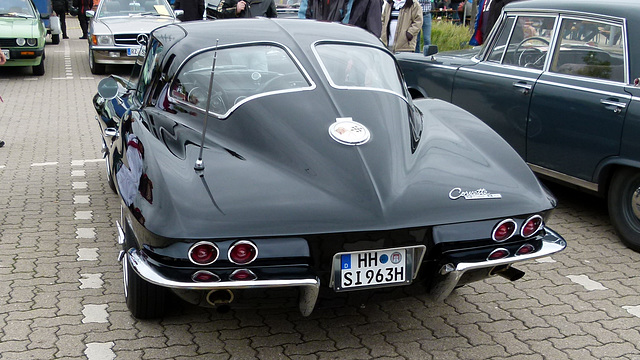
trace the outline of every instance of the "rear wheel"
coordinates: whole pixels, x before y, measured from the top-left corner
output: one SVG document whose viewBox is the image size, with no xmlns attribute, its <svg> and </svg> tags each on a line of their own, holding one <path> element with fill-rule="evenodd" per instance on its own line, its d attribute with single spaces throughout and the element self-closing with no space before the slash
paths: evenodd
<svg viewBox="0 0 640 360">
<path fill-rule="evenodd" d="M 94 52 L 90 50 L 89 58 L 89 62 L 90 68 L 92 74 L 101 75 L 105 73 L 105 69 L 106 67 L 105 65 L 96 63 L 95 60 Z"/>
<path fill-rule="evenodd" d="M 168 290 L 167 289 L 148 282 L 141 278 L 132 267 L 129 261 L 129 255 L 126 253 L 122 260 L 123 269 L 124 287 L 125 297 L 127 306 L 133 316 L 139 319 L 149 319 L 162 317 L 166 313 L 168 300 Z"/>
<path fill-rule="evenodd" d="M 609 188 L 608 199 L 608 208 L 611 221 L 613 225 L 619 234 L 622 242 L 630 248 L 636 251 L 640 251 L 640 170 L 628 168 L 620 170 L 615 173 Z"/>
</svg>

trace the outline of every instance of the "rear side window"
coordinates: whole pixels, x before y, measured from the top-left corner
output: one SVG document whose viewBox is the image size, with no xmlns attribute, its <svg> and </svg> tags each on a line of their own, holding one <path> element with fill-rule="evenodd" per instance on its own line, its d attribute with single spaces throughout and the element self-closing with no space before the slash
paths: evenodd
<svg viewBox="0 0 640 360">
<path fill-rule="evenodd" d="M 559 37 L 549 71 L 557 73 L 620 82 L 625 82 L 625 71 L 624 36 L 621 25 L 594 21 L 569 19 L 563 19 L 561 24 Z"/>
</svg>

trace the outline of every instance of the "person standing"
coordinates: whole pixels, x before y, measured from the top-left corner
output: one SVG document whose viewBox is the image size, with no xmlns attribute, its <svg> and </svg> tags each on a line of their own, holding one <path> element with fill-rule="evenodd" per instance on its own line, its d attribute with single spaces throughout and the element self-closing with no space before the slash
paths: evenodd
<svg viewBox="0 0 640 360">
<path fill-rule="evenodd" d="M 82 35 L 79 39 L 88 39 L 88 27 L 89 21 L 86 15 L 86 11 L 93 9 L 93 0 L 73 0 L 73 6 L 78 8 L 78 18 L 80 26 L 82 31 Z"/>
<path fill-rule="evenodd" d="M 422 25 L 422 8 L 416 0 L 385 0 L 382 11 L 382 32 L 381 41 L 393 52 L 414 52 L 417 40 L 417 36 L 421 29 Z"/>
<path fill-rule="evenodd" d="M 382 28 L 381 14 L 382 8 L 382 0 L 350 0 L 347 6 L 347 13 L 342 22 L 357 26 L 366 30 L 373 34 L 379 38 L 381 36 Z"/>
<path fill-rule="evenodd" d="M 6 63 L 6 58 L 0 47 L 0 65 L 2 65 Z M 1 140 L 0 141 L 0 147 L 3 147 L 5 144 L 5 142 Z"/>
<path fill-rule="evenodd" d="M 423 38 L 423 48 L 431 44 L 431 26 L 432 21 L 431 12 L 433 4 L 433 0 L 418 0 L 422 8 L 423 20 L 422 29 L 421 33 Z M 420 43 L 420 36 L 418 36 L 415 52 L 417 53 L 421 53 Z"/>
<path fill-rule="evenodd" d="M 67 0 L 52 0 L 52 7 L 58 17 L 60 21 L 62 36 L 63 39 L 68 39 L 66 25 L 65 16 L 68 10 L 68 5 Z"/>
<path fill-rule="evenodd" d="M 271 18 L 277 17 L 277 12 L 275 2 L 274 0 L 221 0 L 218 6 L 218 10 L 222 18 L 249 18 L 259 16 Z"/>
<path fill-rule="evenodd" d="M 181 19 L 181 21 L 189 21 L 202 20 L 205 11 L 205 7 L 204 0 L 175 0 L 174 9 L 179 10 L 183 10 L 184 14 Z"/>
</svg>

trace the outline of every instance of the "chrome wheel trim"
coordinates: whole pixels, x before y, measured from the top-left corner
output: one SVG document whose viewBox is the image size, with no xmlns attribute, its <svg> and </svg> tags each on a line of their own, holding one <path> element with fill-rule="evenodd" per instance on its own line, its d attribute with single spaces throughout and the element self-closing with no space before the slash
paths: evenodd
<svg viewBox="0 0 640 360">
<path fill-rule="evenodd" d="M 124 293 L 126 300 L 128 297 L 128 285 L 129 281 L 128 266 L 128 256 L 129 255 L 125 254 L 122 260 L 123 272 Z"/>
<path fill-rule="evenodd" d="M 630 204 L 632 209 L 632 213 L 636 216 L 636 220 L 640 221 L 640 186 L 637 186 L 639 187 L 635 189 L 631 195 Z"/>
</svg>

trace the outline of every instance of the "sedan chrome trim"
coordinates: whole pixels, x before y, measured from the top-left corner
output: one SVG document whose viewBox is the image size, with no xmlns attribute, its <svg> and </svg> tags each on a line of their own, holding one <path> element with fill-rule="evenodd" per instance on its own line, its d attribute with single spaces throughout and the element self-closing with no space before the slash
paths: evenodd
<svg viewBox="0 0 640 360">
<path fill-rule="evenodd" d="M 527 163 L 532 170 L 536 173 L 541 175 L 556 179 L 569 184 L 578 186 L 591 191 L 598 192 L 599 184 L 591 182 L 581 179 L 559 172 L 536 165 L 529 163 Z"/>
<path fill-rule="evenodd" d="M 550 229 L 545 227 L 546 233 L 542 240 L 542 246 L 539 251 L 533 253 L 527 254 L 495 260 L 491 260 L 469 263 L 461 262 L 457 264 L 450 264 L 450 271 L 442 273 L 436 281 L 436 285 L 431 289 L 429 294 L 434 300 L 439 301 L 444 300 L 455 288 L 462 277 L 467 271 L 480 270 L 485 269 L 490 270 L 496 267 L 514 264 L 517 262 L 545 257 L 561 251 L 566 247 L 566 241 L 556 233 Z"/>
<path fill-rule="evenodd" d="M 538 78 L 537 76 L 532 78 L 529 77 L 525 77 L 521 75 L 511 75 L 498 72 L 483 70 L 476 69 L 471 67 L 465 67 L 463 66 L 458 69 L 458 71 L 463 71 L 492 76 L 518 80 L 536 82 Z M 536 74 L 540 74 L 539 70 Z M 500 64 L 495 64 L 498 65 Z"/>
<path fill-rule="evenodd" d="M 632 99 L 630 95 L 622 91 L 617 93 L 615 92 L 604 91 L 592 88 L 584 87 L 582 86 L 570 85 L 563 83 L 553 81 L 543 80 L 538 80 L 538 83 L 553 86 L 569 89 L 587 92 L 598 94 L 605 96 L 613 96 L 622 98 L 628 100 Z M 602 84 L 603 80 L 598 80 L 594 79 L 594 83 L 598 84 Z M 622 83 L 614 83 L 616 86 Z"/>
</svg>

